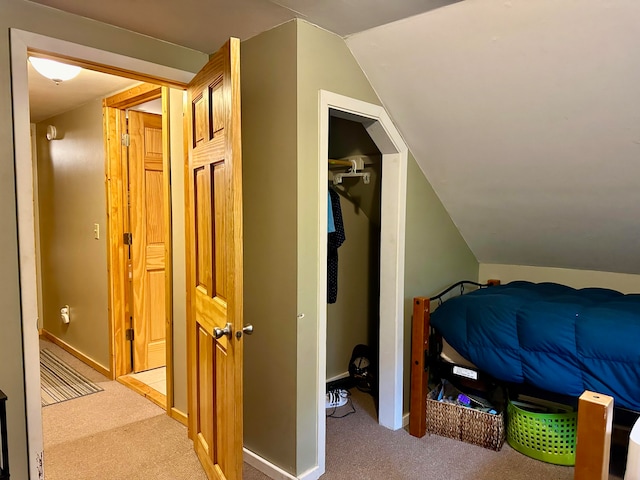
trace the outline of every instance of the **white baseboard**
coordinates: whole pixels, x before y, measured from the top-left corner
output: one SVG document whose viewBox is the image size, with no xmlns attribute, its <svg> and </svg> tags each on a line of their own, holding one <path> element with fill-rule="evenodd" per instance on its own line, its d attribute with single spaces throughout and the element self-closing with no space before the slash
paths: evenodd
<svg viewBox="0 0 640 480">
<path fill-rule="evenodd" d="M 273 464 L 246 448 L 243 448 L 243 458 L 245 462 L 269 477 L 275 480 L 298 480 L 297 478 Z M 311 480 L 310 478 L 306 480 Z"/>
<path fill-rule="evenodd" d="M 323 472 L 320 472 L 318 466 L 316 466 L 306 471 L 298 477 L 298 480 L 315 480 L 319 479 Z"/>
<path fill-rule="evenodd" d="M 328 383 L 346 378 L 350 376 L 350 374 L 347 370 L 347 372 L 344 372 L 336 376 L 329 378 L 326 379 L 326 383 Z"/>
<path fill-rule="evenodd" d="M 405 427 L 409 424 L 409 421 L 410 415 L 411 414 L 407 413 L 403 415 L 403 419 L 402 426 Z"/>
</svg>

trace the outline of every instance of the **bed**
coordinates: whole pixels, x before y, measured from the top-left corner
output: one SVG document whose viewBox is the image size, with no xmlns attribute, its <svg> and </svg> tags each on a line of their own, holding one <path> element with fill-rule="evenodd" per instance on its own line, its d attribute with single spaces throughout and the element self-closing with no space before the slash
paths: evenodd
<svg viewBox="0 0 640 480">
<path fill-rule="evenodd" d="M 414 299 L 412 338 L 410 434 L 423 437 L 426 428 L 424 407 L 429 387 L 429 372 L 439 377 L 451 375 L 468 382 L 527 387 L 535 395 L 553 394 L 577 399 L 585 389 L 614 396 L 616 407 L 640 412 L 640 295 L 623 293 L 601 288 L 576 289 L 553 283 L 534 283 L 519 281 L 501 285 L 496 279 L 484 284 L 460 282 L 434 297 L 418 297 Z"/>
</svg>

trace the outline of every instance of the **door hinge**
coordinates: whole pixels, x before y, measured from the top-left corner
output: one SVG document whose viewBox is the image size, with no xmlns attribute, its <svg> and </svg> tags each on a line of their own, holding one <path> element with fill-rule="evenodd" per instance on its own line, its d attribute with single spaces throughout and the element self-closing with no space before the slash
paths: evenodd
<svg viewBox="0 0 640 480">
<path fill-rule="evenodd" d="M 128 133 L 124 133 L 123 135 L 122 133 L 122 140 L 121 138 L 122 144 L 122 146 L 129 147 L 130 145 L 130 136 Z"/>
<path fill-rule="evenodd" d="M 132 245 L 132 234 L 131 232 L 127 232 L 123 234 L 123 241 L 124 245 Z"/>
<path fill-rule="evenodd" d="M 134 332 L 133 328 L 128 328 L 125 333 L 127 342 L 128 341 L 133 341 L 134 339 Z"/>
</svg>

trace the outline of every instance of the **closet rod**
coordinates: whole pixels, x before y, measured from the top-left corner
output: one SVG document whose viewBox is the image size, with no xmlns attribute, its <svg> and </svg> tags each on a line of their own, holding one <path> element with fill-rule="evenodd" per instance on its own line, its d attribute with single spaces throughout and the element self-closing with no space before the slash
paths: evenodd
<svg viewBox="0 0 640 480">
<path fill-rule="evenodd" d="M 353 161 L 347 160 L 328 159 L 328 163 L 332 165 L 339 165 L 346 166 L 350 167 L 353 166 Z"/>
</svg>

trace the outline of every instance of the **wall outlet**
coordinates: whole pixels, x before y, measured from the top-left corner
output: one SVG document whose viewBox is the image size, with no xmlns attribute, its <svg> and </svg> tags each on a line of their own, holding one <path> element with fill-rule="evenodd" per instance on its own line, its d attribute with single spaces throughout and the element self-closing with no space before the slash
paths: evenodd
<svg viewBox="0 0 640 480">
<path fill-rule="evenodd" d="M 98 240 L 100 237 L 100 227 L 98 223 L 94 223 L 94 230 L 93 228 L 94 235 L 94 239 Z"/>
<path fill-rule="evenodd" d="M 61 321 L 65 324 L 69 324 L 70 322 L 70 309 L 68 305 L 64 305 L 61 309 L 60 311 L 60 315 Z"/>
</svg>

